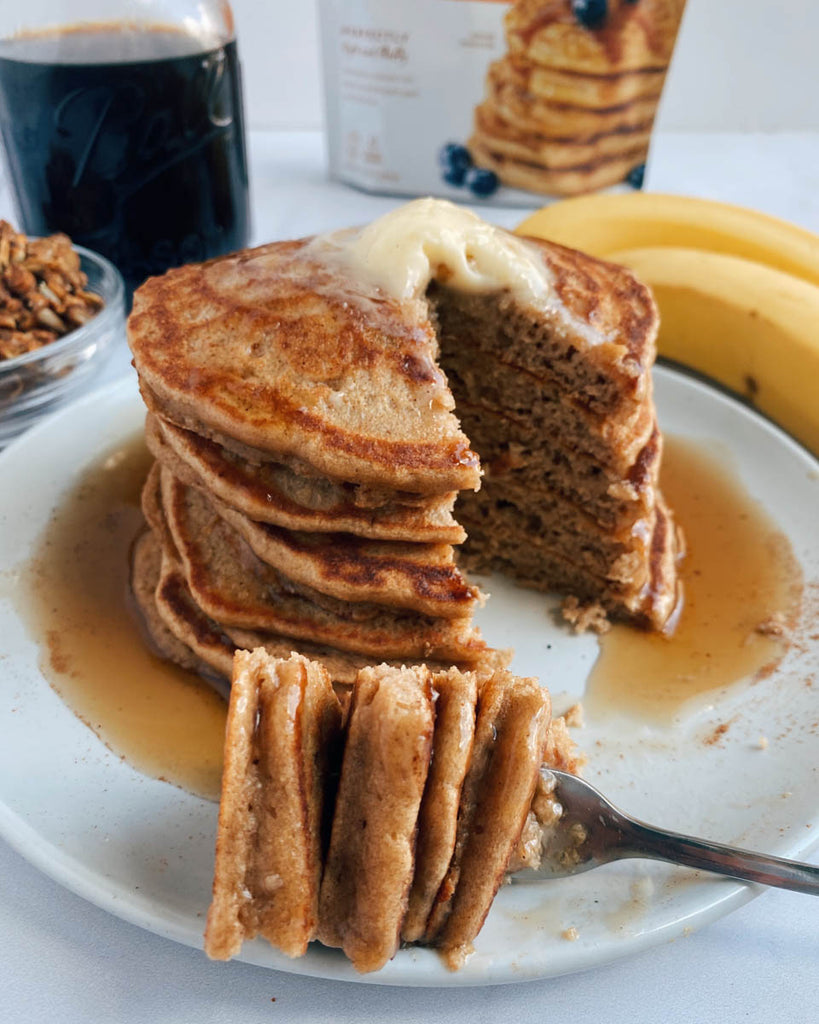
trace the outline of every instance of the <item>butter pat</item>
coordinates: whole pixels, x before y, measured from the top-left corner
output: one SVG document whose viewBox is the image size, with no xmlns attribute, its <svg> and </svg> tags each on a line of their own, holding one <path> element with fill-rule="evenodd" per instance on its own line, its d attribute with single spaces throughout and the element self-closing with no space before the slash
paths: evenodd
<svg viewBox="0 0 819 1024">
<path fill-rule="evenodd" d="M 457 290 L 472 292 L 510 291 L 521 301 L 539 306 L 545 305 L 553 290 L 550 274 L 536 247 L 526 241 L 484 221 L 469 210 L 444 200 L 425 198 L 413 201 L 390 212 L 361 229 L 317 236 L 308 247 L 325 261 L 345 263 L 347 272 L 400 301 L 420 300 L 433 280 Z"/>
</svg>

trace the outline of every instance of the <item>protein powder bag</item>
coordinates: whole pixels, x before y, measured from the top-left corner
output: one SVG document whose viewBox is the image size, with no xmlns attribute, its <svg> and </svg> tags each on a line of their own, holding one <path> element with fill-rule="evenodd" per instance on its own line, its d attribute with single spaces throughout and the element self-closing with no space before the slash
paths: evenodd
<svg viewBox="0 0 819 1024">
<path fill-rule="evenodd" d="M 686 0 L 418 0 L 321 0 L 330 168 L 333 177 L 375 192 L 440 195 L 465 200 L 491 197 L 493 202 L 532 205 L 532 195 L 562 197 L 603 189 L 641 187 L 655 114 Z"/>
</svg>

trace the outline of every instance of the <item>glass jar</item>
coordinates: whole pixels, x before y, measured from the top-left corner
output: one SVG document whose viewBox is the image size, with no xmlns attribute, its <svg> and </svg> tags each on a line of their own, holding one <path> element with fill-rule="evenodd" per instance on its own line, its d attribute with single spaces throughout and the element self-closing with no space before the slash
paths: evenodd
<svg viewBox="0 0 819 1024">
<path fill-rule="evenodd" d="M 231 9 L 226 0 L 28 0 L 23 4 L 0 4 L 0 127 L 21 230 L 36 236 L 64 230 L 74 242 L 108 256 L 121 270 L 129 293 L 146 278 L 175 265 L 201 260 L 246 246 L 249 232 L 248 186 L 240 75 Z"/>
</svg>

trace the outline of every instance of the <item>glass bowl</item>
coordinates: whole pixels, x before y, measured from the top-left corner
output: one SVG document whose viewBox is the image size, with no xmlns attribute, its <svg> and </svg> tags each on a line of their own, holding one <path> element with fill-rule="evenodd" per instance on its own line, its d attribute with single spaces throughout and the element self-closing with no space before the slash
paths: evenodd
<svg viewBox="0 0 819 1024">
<path fill-rule="evenodd" d="M 81 268 L 88 277 L 87 289 L 99 295 L 106 304 L 92 319 L 59 339 L 30 352 L 0 362 L 0 448 L 42 416 L 84 387 L 103 366 L 112 349 L 112 342 L 118 337 L 124 337 L 125 313 L 123 280 L 115 266 L 104 257 L 80 246 L 73 246 L 81 261 Z"/>
</svg>

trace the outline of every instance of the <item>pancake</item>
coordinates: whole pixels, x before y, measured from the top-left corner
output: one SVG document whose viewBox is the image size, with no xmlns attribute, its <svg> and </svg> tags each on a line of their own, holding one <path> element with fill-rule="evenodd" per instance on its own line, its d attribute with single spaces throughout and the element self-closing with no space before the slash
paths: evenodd
<svg viewBox="0 0 819 1024">
<path fill-rule="evenodd" d="M 476 141 L 509 158 L 540 163 L 547 169 L 571 168 L 591 161 L 633 154 L 637 149 L 647 153 L 651 132 L 651 121 L 635 126 L 620 126 L 586 139 L 579 139 L 575 136 L 555 136 L 544 132 L 539 125 L 525 130 L 508 122 L 487 102 L 476 108 L 474 137 Z"/>
<path fill-rule="evenodd" d="M 205 935 L 205 952 L 212 958 L 227 959 L 239 952 L 243 941 L 260 934 L 290 957 L 302 956 L 316 933 L 322 862 L 322 824 L 333 764 L 333 753 L 341 731 L 341 709 L 326 671 L 296 654 L 286 660 L 272 659 L 263 651 L 237 653 L 234 665 L 227 725 L 212 900 Z"/>
<path fill-rule="evenodd" d="M 334 683 L 343 686 L 352 684 L 360 668 L 380 663 L 384 659 L 372 658 L 272 632 L 220 625 L 200 608 L 192 594 L 163 515 L 160 490 L 161 469 L 154 463 L 143 489 L 142 504 L 146 517 L 155 528 L 147 532 L 146 549 L 139 564 L 151 567 L 133 574 L 132 586 L 147 623 L 148 631 L 163 655 L 181 666 L 206 675 L 214 673 L 227 680 L 231 676 L 233 653 L 237 648 L 248 649 L 264 648 L 271 656 L 285 658 L 296 651 L 321 664 L 327 671 Z M 509 653 L 486 650 L 479 660 L 489 668 L 507 666 Z M 443 665 L 427 658 L 424 663 L 437 671 L 443 670 Z M 412 659 L 402 659 L 402 663 L 414 664 Z"/>
<path fill-rule="evenodd" d="M 182 645 L 213 671 L 226 680 L 230 679 L 236 645 L 218 625 L 201 611 L 194 601 L 178 559 L 166 548 L 161 551 L 161 562 L 154 595 L 157 612 L 166 627 Z M 179 658 L 171 656 L 171 660 L 179 662 Z"/>
<path fill-rule="evenodd" d="M 428 658 L 469 663 L 479 659 L 486 648 L 468 619 L 434 619 L 411 612 L 394 612 L 380 605 L 366 604 L 351 605 L 296 586 L 257 557 L 238 533 L 216 513 L 206 497 L 194 488 L 187 488 L 163 469 L 161 478 L 162 510 L 194 601 L 204 613 L 221 625 L 267 631 L 366 655 L 371 658 Z"/>
<path fill-rule="evenodd" d="M 625 182 L 628 174 L 645 162 L 646 154 L 642 147 L 622 157 L 596 159 L 582 165 L 557 170 L 546 168 L 535 160 L 515 160 L 496 150 L 491 143 L 485 143 L 473 135 L 469 142 L 469 148 L 477 165 L 495 172 L 504 183 L 511 187 L 558 196 L 571 196 L 593 191 Z"/>
<path fill-rule="evenodd" d="M 451 861 L 456 839 L 458 813 L 461 791 L 472 754 L 477 696 L 477 681 L 475 673 L 463 673 L 454 669 L 433 675 L 433 685 L 436 695 L 432 761 L 419 813 L 414 874 L 401 934 L 404 941 L 413 943 L 423 937 L 434 901 Z"/>
<path fill-rule="evenodd" d="M 409 501 L 410 495 L 393 494 L 396 503 L 372 507 L 372 502 L 356 505 L 350 487 L 330 480 L 296 474 L 286 466 L 257 459 L 254 463 L 206 438 L 149 414 L 146 423 L 146 440 L 153 455 L 183 482 L 203 489 L 256 521 L 267 522 L 289 529 L 319 532 L 349 532 L 361 537 L 422 542 L 460 543 L 465 535 L 452 516 L 455 493 L 426 498 L 421 505 Z"/>
<path fill-rule="evenodd" d="M 437 347 L 433 326 L 422 304 L 400 303 L 375 288 L 376 301 L 360 294 L 362 285 L 336 268 L 323 268 L 303 242 L 272 244 L 204 264 L 180 268 L 148 281 L 138 290 L 128 334 L 143 389 L 147 385 L 166 418 L 184 426 L 209 424 L 262 451 L 296 455 L 327 476 L 375 486 L 438 494 L 479 486 L 478 461 L 451 412 L 453 399 L 435 359 Z M 637 364 L 654 337 L 635 329 L 647 303 L 632 276 L 570 251 L 533 240 L 555 285 L 555 302 L 531 315 L 558 336 L 576 335 L 587 358 L 573 369 L 593 382 L 595 364 L 603 364 L 613 386 L 621 385 L 625 397 L 640 377 Z M 617 279 L 628 280 L 632 302 L 621 302 Z M 236 340 L 252 336 L 266 339 L 254 357 L 249 343 Z M 588 344 L 589 314 L 593 307 L 596 344 Z"/>
<path fill-rule="evenodd" d="M 438 947 L 450 969 L 458 969 L 472 948 L 472 942 L 482 926 L 520 838 L 532 801 L 548 736 L 550 717 L 549 694 L 532 679 L 516 678 L 506 671 L 493 674 L 481 687 L 471 762 L 461 793 L 454 853 L 427 923 L 425 939 Z"/>
<path fill-rule="evenodd" d="M 202 675 L 208 675 L 210 666 L 195 654 L 192 649 L 179 640 L 167 626 L 159 612 L 155 600 L 155 591 L 160 575 L 162 547 L 152 530 L 145 530 L 136 539 L 131 549 L 130 588 L 142 617 L 143 624 L 151 645 L 160 656 L 192 672 Z"/>
<path fill-rule="evenodd" d="M 664 70 L 669 64 L 685 0 L 608 0 L 604 21 L 592 30 L 583 26 L 573 12 L 571 0 L 515 0 L 504 17 L 505 31 L 510 53 L 521 56 L 535 64 L 596 75 L 614 72 L 653 70 Z"/>
<path fill-rule="evenodd" d="M 212 429 L 268 454 L 272 460 L 293 456 L 309 464 L 319 474 L 343 481 L 439 495 L 480 485 L 478 462 L 452 412 L 453 401 L 436 363 L 433 326 L 422 317 L 408 319 L 405 306 L 383 294 L 376 302 L 361 296 L 358 282 L 316 260 L 302 241 L 271 244 L 201 264 L 176 268 L 138 288 L 127 332 L 141 384 L 167 419 L 200 434 Z"/>
<path fill-rule="evenodd" d="M 477 588 L 468 585 L 454 563 L 452 546 L 373 541 L 346 534 L 293 532 L 252 520 L 211 496 L 210 502 L 218 514 L 239 533 L 259 558 L 292 580 L 343 601 L 356 602 L 379 602 L 390 607 L 407 608 L 427 615 L 456 618 L 470 615 L 479 595 Z"/>
<path fill-rule="evenodd" d="M 529 69 L 529 89 L 533 95 L 552 103 L 566 104 L 593 109 L 607 109 L 641 100 L 660 100 L 666 72 L 654 70 L 618 74 L 588 75 L 534 65 Z"/>
<path fill-rule="evenodd" d="M 318 938 L 325 945 L 342 948 L 358 972 L 376 971 L 396 953 L 414 868 L 414 852 L 419 810 L 429 767 L 432 745 L 434 712 L 429 670 L 390 669 L 385 666 L 361 671 L 356 684 L 351 709 L 327 860 L 321 887 Z"/>
<path fill-rule="evenodd" d="M 548 136 L 573 139 L 579 141 L 587 140 L 618 129 L 633 129 L 653 123 L 658 100 L 653 96 L 610 107 L 590 108 L 570 103 L 557 103 L 537 96 L 530 90 L 530 68 L 506 59 L 490 64 L 487 79 L 487 97 L 484 102 L 509 124 L 525 132 L 537 131 Z"/>
</svg>

